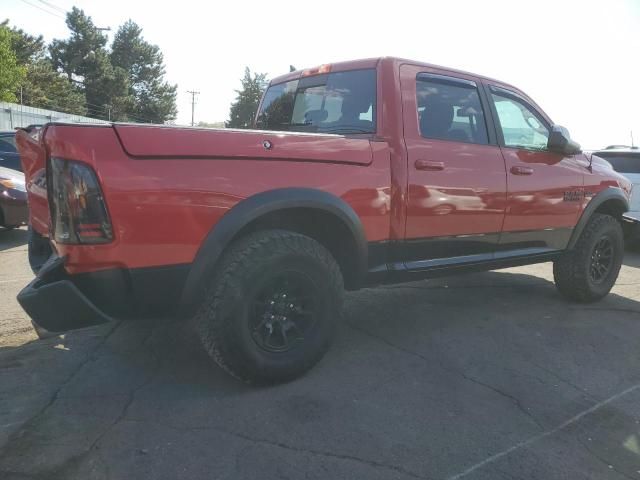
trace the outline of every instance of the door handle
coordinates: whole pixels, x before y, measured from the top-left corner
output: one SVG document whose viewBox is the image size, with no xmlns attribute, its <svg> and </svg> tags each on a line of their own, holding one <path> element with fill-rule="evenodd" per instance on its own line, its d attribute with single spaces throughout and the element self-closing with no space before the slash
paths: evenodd
<svg viewBox="0 0 640 480">
<path fill-rule="evenodd" d="M 512 166 L 510 170 L 511 173 L 515 175 L 532 175 L 534 171 L 533 168 L 522 166 Z"/>
<path fill-rule="evenodd" d="M 440 171 L 445 169 L 443 162 L 431 161 L 419 159 L 414 163 L 416 170 Z"/>
</svg>

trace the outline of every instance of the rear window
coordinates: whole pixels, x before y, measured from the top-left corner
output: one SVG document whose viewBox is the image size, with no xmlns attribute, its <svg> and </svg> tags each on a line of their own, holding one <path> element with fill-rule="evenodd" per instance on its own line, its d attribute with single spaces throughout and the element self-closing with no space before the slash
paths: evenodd
<svg viewBox="0 0 640 480">
<path fill-rule="evenodd" d="M 618 154 L 596 153 L 596 155 L 608 161 L 616 171 L 621 173 L 640 174 L 640 153 L 636 154 Z"/>
<path fill-rule="evenodd" d="M 277 130 L 347 134 L 352 133 L 376 133 L 376 69 L 366 69 L 311 76 L 270 86 L 265 94 L 261 108 L 257 118 L 257 128 L 267 130 Z"/>
</svg>

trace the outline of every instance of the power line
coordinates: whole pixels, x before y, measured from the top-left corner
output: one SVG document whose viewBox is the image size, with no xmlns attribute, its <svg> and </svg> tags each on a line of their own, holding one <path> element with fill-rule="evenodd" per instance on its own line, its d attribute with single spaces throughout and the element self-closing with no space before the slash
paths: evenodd
<svg viewBox="0 0 640 480">
<path fill-rule="evenodd" d="M 41 6 L 30 2 L 31 1 L 26 0 L 22 0 L 24 3 L 40 10 L 53 16 L 63 19 L 67 18 L 66 17 L 48 10 Z"/>
<path fill-rule="evenodd" d="M 187 91 L 187 93 L 190 93 L 192 97 L 192 102 L 191 100 L 192 107 L 192 111 L 191 126 L 193 126 L 195 125 L 194 118 L 195 100 L 195 96 L 200 94 L 200 92 L 198 91 Z"/>
<path fill-rule="evenodd" d="M 47 6 L 64 14 L 68 13 L 66 11 L 66 10 L 48 1 L 44 0 L 37 0 L 41 3 Z"/>
</svg>

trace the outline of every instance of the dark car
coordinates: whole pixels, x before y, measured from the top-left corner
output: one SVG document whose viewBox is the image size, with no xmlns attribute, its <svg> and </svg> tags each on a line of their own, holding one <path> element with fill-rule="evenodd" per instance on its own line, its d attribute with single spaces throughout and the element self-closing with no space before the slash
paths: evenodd
<svg viewBox="0 0 640 480">
<path fill-rule="evenodd" d="M 27 223 L 28 218 L 27 197 L 25 186 L 25 178 L 23 173 L 9 168 L 0 167 L 0 226 L 8 229 L 16 227 Z"/>
<path fill-rule="evenodd" d="M 625 216 L 627 219 L 627 231 L 629 236 L 629 240 L 637 246 L 640 246 L 640 149 L 637 147 L 630 147 L 614 145 L 602 150 L 594 152 L 594 154 L 608 161 L 616 171 L 622 174 L 632 182 L 633 188 L 629 207 L 629 211 Z"/>
<path fill-rule="evenodd" d="M 15 131 L 0 131 L 0 167 L 5 167 L 22 172 L 22 167 L 19 154 L 16 146 L 15 135 Z"/>
</svg>

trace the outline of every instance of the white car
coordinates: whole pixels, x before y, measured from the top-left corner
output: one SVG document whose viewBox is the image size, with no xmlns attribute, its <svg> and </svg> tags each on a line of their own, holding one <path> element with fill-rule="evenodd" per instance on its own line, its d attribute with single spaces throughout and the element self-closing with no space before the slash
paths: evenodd
<svg viewBox="0 0 640 480">
<path fill-rule="evenodd" d="M 640 246 L 640 148 L 636 147 L 613 146 L 593 153 L 609 162 L 616 171 L 622 174 L 630 180 L 633 184 L 633 188 L 630 203 L 629 212 L 624 216 L 627 221 L 629 238 L 636 246 Z"/>
</svg>

